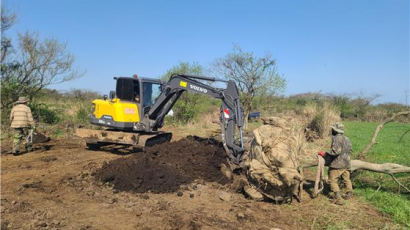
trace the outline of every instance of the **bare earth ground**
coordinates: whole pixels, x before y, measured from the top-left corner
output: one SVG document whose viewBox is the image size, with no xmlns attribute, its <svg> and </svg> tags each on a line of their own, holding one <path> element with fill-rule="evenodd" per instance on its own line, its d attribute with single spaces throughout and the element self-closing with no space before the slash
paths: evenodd
<svg viewBox="0 0 410 230">
<path fill-rule="evenodd" d="M 15 157 L 7 153 L 9 148 L 3 146 L 1 157 L 1 213 L 2 229 L 275 229 L 323 229 L 327 228 L 342 229 L 390 229 L 395 227 L 390 218 L 377 211 L 374 207 L 355 198 L 346 202 L 345 206 L 341 207 L 333 204 L 324 195 L 312 200 L 307 193 L 303 193 L 302 202 L 283 205 L 252 201 L 231 189 L 230 183 L 221 183 L 217 181 L 205 180 L 200 176 L 182 182 L 178 191 L 160 192 L 147 191 L 143 192 L 123 191 L 113 188 L 112 184 L 104 183 L 96 179 L 96 173 L 104 163 L 113 160 L 130 157 L 130 155 L 115 154 L 111 151 L 88 151 L 78 139 L 64 139 L 50 141 L 50 149 L 39 148 L 33 152 Z M 174 141 L 184 137 L 179 135 Z"/>
</svg>

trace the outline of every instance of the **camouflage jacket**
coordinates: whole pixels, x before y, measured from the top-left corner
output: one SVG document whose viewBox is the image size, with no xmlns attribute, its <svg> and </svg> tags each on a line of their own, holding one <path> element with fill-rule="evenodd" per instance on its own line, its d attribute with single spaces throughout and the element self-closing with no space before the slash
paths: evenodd
<svg viewBox="0 0 410 230">
<path fill-rule="evenodd" d="M 332 136 L 332 141 L 331 150 L 326 154 L 330 157 L 329 161 L 330 160 L 329 166 L 330 168 L 341 169 L 350 169 L 350 154 L 352 150 L 352 145 L 350 140 L 346 136 L 339 134 Z"/>
</svg>

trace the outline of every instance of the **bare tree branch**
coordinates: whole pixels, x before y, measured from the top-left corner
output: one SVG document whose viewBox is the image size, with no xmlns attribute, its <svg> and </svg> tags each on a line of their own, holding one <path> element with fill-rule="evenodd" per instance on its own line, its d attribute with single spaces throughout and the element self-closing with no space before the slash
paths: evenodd
<svg viewBox="0 0 410 230">
<path fill-rule="evenodd" d="M 243 105 L 245 115 L 248 115 L 252 108 L 253 101 L 255 96 L 268 94 L 272 95 L 277 93 L 284 89 L 286 85 L 285 79 L 277 74 L 276 67 L 276 62 L 271 57 L 271 55 L 267 55 L 261 58 L 257 57 L 251 52 L 244 52 L 239 46 L 235 46 L 232 53 L 228 54 L 223 58 L 216 60 L 215 65 L 215 70 L 224 75 L 225 78 L 232 80 L 236 82 L 241 92 L 241 101 Z"/>
<path fill-rule="evenodd" d="M 30 33 L 18 34 L 19 41 L 16 54 L 7 58 L 7 63 L 2 64 L 2 74 L 1 78 L 2 88 L 2 100 L 1 98 L 2 107 L 8 106 L 19 96 L 23 94 L 27 96 L 31 99 L 43 89 L 50 85 L 64 82 L 82 76 L 78 72 L 72 69 L 74 61 L 74 56 L 67 51 L 66 44 L 61 43 L 54 39 L 50 39 L 40 40 L 36 33 Z"/>
<path fill-rule="evenodd" d="M 15 22 L 17 17 L 15 13 L 11 13 L 6 9 L 3 6 L 1 9 L 1 51 L 0 62 L 3 63 L 9 51 L 12 46 L 11 44 L 11 40 L 5 36 L 5 31 L 7 31 Z"/>
<path fill-rule="evenodd" d="M 405 189 L 406 191 L 410 193 L 410 191 L 407 187 L 400 183 L 397 179 L 393 174 L 389 174 L 393 179 L 399 186 L 399 189 L 401 187 Z"/>
<path fill-rule="evenodd" d="M 358 157 L 359 159 L 363 159 L 367 153 L 376 142 L 376 139 L 379 133 L 385 124 L 386 124 L 393 121 L 399 116 L 406 115 L 410 114 L 410 111 L 405 111 L 394 114 L 392 117 L 391 117 L 387 119 L 382 122 L 377 126 L 373 136 L 370 142 L 361 152 Z"/>
</svg>

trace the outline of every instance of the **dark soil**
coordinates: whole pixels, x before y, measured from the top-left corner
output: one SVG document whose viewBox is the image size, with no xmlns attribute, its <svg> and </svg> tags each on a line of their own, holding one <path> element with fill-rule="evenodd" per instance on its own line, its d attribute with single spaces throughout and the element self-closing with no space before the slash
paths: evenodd
<svg viewBox="0 0 410 230">
<path fill-rule="evenodd" d="M 230 181 L 222 174 L 220 169 L 222 164 L 226 162 L 225 153 L 221 143 L 213 139 L 204 139 L 197 137 L 190 136 L 175 142 L 171 142 L 158 145 L 148 148 L 143 152 L 135 153 L 129 156 L 106 163 L 96 171 L 95 175 L 98 180 L 111 183 L 115 189 L 122 191 L 129 191 L 142 193 L 150 191 L 154 193 L 168 193 L 177 191 L 182 184 L 188 184 L 197 179 L 201 179 L 205 181 L 225 184 Z"/>
</svg>

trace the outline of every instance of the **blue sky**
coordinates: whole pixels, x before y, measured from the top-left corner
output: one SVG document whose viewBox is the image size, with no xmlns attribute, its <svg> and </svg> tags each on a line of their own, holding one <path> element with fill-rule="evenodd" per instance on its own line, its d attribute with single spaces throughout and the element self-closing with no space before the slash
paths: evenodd
<svg viewBox="0 0 410 230">
<path fill-rule="evenodd" d="M 113 76 L 130 76 L 137 72 L 140 76 L 159 77 L 168 69 L 182 61 L 195 62 L 210 68 L 215 59 L 223 56 L 230 52 L 235 44 L 260 56 L 270 53 L 277 60 L 278 70 L 287 80 L 288 84 L 285 95 L 309 92 L 317 92 L 356 95 L 367 95 L 382 94 L 377 102 L 392 102 L 405 103 L 405 93 L 410 91 L 410 64 L 409 53 L 410 5 L 408 0 L 343 0 L 323 1 L 317 0 L 295 1 L 154 1 L 36 0 L 2 0 L 3 5 L 18 14 L 17 24 L 6 33 L 12 38 L 19 32 L 29 31 L 36 32 L 43 38 L 54 38 L 67 43 L 69 49 L 76 57 L 75 68 L 86 72 L 82 78 L 51 87 L 58 89 L 85 88 L 105 93 L 114 88 Z"/>
</svg>

